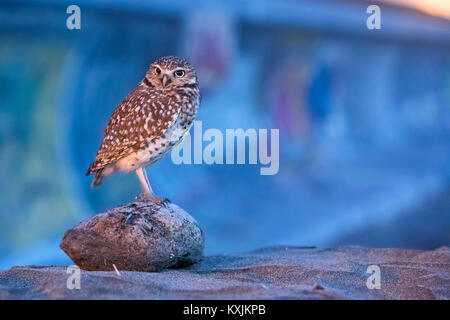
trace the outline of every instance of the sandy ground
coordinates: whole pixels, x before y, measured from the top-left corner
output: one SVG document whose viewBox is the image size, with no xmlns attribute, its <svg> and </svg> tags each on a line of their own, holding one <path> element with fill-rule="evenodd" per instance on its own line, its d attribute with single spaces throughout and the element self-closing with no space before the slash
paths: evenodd
<svg viewBox="0 0 450 320">
<path fill-rule="evenodd" d="M 450 247 L 442 247 L 433 251 L 427 251 L 396 249 L 375 249 L 351 246 L 329 249 L 277 246 L 241 254 L 205 257 L 203 261 L 186 269 L 174 269 L 152 273 L 121 271 L 120 276 L 114 272 L 81 272 L 81 289 L 67 289 L 67 280 L 70 275 L 66 273 L 67 266 L 17 266 L 5 271 L 0 271 L 0 299 L 7 299 L 450 299 Z M 366 272 L 369 265 L 377 265 L 380 269 L 380 289 L 368 289 L 366 283 L 370 274 Z"/>
</svg>

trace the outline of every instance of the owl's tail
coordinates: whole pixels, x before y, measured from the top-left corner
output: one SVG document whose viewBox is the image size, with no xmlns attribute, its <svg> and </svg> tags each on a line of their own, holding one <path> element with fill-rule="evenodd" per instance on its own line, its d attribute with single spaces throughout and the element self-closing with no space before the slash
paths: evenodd
<svg viewBox="0 0 450 320">
<path fill-rule="evenodd" d="M 101 169 L 95 172 L 95 175 L 91 185 L 92 188 L 97 187 L 101 185 L 105 176 L 103 173 L 104 169 L 104 168 Z"/>
<path fill-rule="evenodd" d="M 101 185 L 104 177 L 104 169 L 106 168 L 101 168 L 96 170 L 95 161 L 91 163 L 86 173 L 86 176 L 91 175 L 89 174 L 95 173 L 95 175 L 91 185 L 92 188 L 96 187 Z"/>
</svg>

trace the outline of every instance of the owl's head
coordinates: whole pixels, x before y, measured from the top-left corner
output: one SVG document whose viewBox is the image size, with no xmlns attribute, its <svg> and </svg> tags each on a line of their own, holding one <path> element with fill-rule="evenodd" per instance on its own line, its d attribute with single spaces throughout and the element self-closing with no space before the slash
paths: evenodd
<svg viewBox="0 0 450 320">
<path fill-rule="evenodd" d="M 146 74 L 147 79 L 155 88 L 170 88 L 197 84 L 197 77 L 194 69 L 186 60 L 173 56 L 165 56 L 167 57 L 162 57 L 153 62 Z"/>
</svg>

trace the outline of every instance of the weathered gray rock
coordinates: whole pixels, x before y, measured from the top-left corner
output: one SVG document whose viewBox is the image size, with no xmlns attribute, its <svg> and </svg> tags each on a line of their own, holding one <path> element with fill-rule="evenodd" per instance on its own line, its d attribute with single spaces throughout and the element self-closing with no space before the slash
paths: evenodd
<svg viewBox="0 0 450 320">
<path fill-rule="evenodd" d="M 186 212 L 176 205 L 170 204 L 165 207 L 156 205 L 150 202 L 138 200 L 138 201 L 111 209 L 81 222 L 66 232 L 61 242 L 60 247 L 81 269 L 93 271 L 103 271 L 114 270 L 113 264 L 119 270 L 144 271 L 148 272 L 192 264 L 199 261 L 202 256 L 204 245 L 204 238 L 203 233 L 195 220 Z"/>
</svg>

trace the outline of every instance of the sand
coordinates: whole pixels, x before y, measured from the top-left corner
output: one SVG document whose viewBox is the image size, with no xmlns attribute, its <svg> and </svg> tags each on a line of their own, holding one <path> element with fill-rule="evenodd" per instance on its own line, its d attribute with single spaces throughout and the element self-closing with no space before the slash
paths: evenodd
<svg viewBox="0 0 450 320">
<path fill-rule="evenodd" d="M 450 247 L 442 247 L 433 251 L 408 250 L 404 249 L 378 249 L 352 246 L 326 249 L 309 247 L 294 247 L 276 246 L 240 254 L 205 257 L 201 262 L 184 269 L 171 269 L 159 272 L 142 272 L 120 271 L 120 277 L 115 271 L 81 271 L 80 289 L 67 289 L 67 280 L 70 275 L 66 273 L 67 266 L 17 266 L 5 271 L 0 271 L 0 299 L 450 299 Z M 380 289 L 368 289 L 367 280 L 370 275 L 367 271 L 368 265 L 378 265 L 380 272 Z"/>
</svg>

